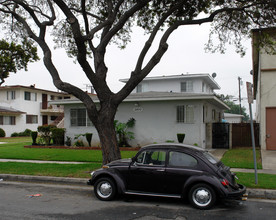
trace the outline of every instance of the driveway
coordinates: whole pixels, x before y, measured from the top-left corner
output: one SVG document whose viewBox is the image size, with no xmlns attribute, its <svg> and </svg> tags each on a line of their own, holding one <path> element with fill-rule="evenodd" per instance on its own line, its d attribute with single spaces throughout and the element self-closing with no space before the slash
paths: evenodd
<svg viewBox="0 0 276 220">
<path fill-rule="evenodd" d="M 276 151 L 262 150 L 261 151 L 262 161 L 263 169 L 276 170 Z"/>
</svg>

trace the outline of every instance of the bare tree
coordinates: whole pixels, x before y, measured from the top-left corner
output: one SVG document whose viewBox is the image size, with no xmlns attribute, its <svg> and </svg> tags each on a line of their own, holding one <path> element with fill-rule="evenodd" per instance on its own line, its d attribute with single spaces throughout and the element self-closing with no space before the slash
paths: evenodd
<svg viewBox="0 0 276 220">
<path fill-rule="evenodd" d="M 239 52 L 243 53 L 241 42 L 242 37 L 249 36 L 251 28 L 272 27 L 275 23 L 275 0 L 253 0 L 249 1 L 241 0 L 47 0 L 43 1 L 31 0 L 0 0 L 0 20 L 2 29 L 9 33 L 10 39 L 17 39 L 21 37 L 27 37 L 31 40 L 36 42 L 42 50 L 44 63 L 52 77 L 54 84 L 58 89 L 72 94 L 83 102 L 87 109 L 89 117 L 97 129 L 100 138 L 103 154 L 103 163 L 120 158 L 120 153 L 116 139 L 116 134 L 114 128 L 114 118 L 118 106 L 130 93 L 151 71 L 160 61 L 168 48 L 167 40 L 177 28 L 187 25 L 199 25 L 205 23 L 212 23 L 213 27 L 209 43 L 210 48 L 223 52 L 225 43 L 231 43 L 236 45 Z M 119 92 L 113 93 L 107 85 L 106 80 L 108 69 L 105 63 L 105 57 L 108 44 L 115 43 L 124 48 L 130 41 L 130 30 L 135 25 L 142 27 L 148 36 L 127 83 Z M 66 49 L 69 56 L 75 58 L 94 87 L 100 102 L 100 108 L 96 108 L 95 104 L 87 93 L 67 82 L 62 81 L 58 71 L 52 61 L 52 53 L 45 39 L 47 32 L 53 33 L 53 39 L 58 46 Z M 144 60 L 159 32 L 162 32 L 162 36 L 159 40 L 159 46 L 149 60 Z M 217 36 L 220 41 L 219 45 L 213 45 L 212 36 Z"/>
</svg>

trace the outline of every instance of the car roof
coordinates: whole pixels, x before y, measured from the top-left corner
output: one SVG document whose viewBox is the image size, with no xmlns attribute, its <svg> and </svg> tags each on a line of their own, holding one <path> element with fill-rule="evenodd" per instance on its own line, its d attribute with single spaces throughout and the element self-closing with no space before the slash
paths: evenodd
<svg viewBox="0 0 276 220">
<path fill-rule="evenodd" d="M 204 152 L 205 150 L 199 147 L 194 146 L 185 144 L 171 143 L 160 143 L 158 144 L 153 144 L 142 147 L 141 149 L 159 149 L 167 149 L 182 150 L 186 150 L 195 152 L 196 151 L 200 152 Z"/>
</svg>

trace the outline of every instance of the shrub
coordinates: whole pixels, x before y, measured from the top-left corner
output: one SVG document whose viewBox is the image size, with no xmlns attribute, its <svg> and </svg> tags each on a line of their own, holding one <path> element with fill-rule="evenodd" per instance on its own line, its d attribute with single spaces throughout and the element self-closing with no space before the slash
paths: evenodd
<svg viewBox="0 0 276 220">
<path fill-rule="evenodd" d="M 24 132 L 20 132 L 19 131 L 18 136 L 21 137 L 25 136 Z"/>
<path fill-rule="evenodd" d="M 37 129 L 40 134 L 42 139 L 43 139 L 43 143 L 44 141 L 46 145 L 49 145 L 51 140 L 51 129 L 57 127 L 53 125 L 42 125 L 44 126 L 39 126 L 38 129 Z"/>
<path fill-rule="evenodd" d="M 20 135 L 16 132 L 15 132 L 11 134 L 11 137 L 18 137 Z"/>
<path fill-rule="evenodd" d="M 0 129 L 0 137 L 5 137 L 6 135 L 5 131 L 1 128 Z"/>
<path fill-rule="evenodd" d="M 174 143 L 174 140 L 167 140 L 164 142 L 169 143 Z"/>
<path fill-rule="evenodd" d="M 71 137 L 67 136 L 66 135 L 66 139 L 65 143 L 67 146 L 71 146 Z"/>
<path fill-rule="evenodd" d="M 23 133 L 24 136 L 31 136 L 31 132 L 33 132 L 29 129 L 25 129 L 25 131 Z"/>
<path fill-rule="evenodd" d="M 82 140 L 77 140 L 74 145 L 75 146 L 80 147 L 84 146 L 84 144 Z"/>
<path fill-rule="evenodd" d="M 49 129 L 51 130 L 51 136 L 53 140 L 53 144 L 58 145 L 64 145 L 64 139 L 65 129 L 63 128 L 53 128 Z"/>
<path fill-rule="evenodd" d="M 11 134 L 11 137 L 22 137 L 31 136 L 31 132 L 33 132 L 29 129 L 25 129 L 25 131 L 21 132 L 17 133 L 19 132 L 15 132 Z"/>
<path fill-rule="evenodd" d="M 177 138 L 179 143 L 183 143 L 185 136 L 185 134 L 183 133 L 177 133 Z"/>
<path fill-rule="evenodd" d="M 86 139 L 88 143 L 89 147 L 91 147 L 91 143 L 92 137 L 93 134 L 91 133 L 87 133 L 85 134 L 86 138 Z"/>
<path fill-rule="evenodd" d="M 136 120 L 134 118 L 130 118 L 126 123 L 118 122 L 120 121 L 116 120 L 114 122 L 115 129 L 117 136 L 119 146 L 121 147 L 125 146 L 126 147 L 131 147 L 129 143 L 128 144 L 128 140 L 130 140 L 134 139 L 134 133 L 128 130 L 129 128 L 133 128 L 135 126 Z"/>
<path fill-rule="evenodd" d="M 33 141 L 32 145 L 36 145 L 36 141 L 38 133 L 36 131 L 32 131 L 31 134 L 32 139 Z"/>
</svg>

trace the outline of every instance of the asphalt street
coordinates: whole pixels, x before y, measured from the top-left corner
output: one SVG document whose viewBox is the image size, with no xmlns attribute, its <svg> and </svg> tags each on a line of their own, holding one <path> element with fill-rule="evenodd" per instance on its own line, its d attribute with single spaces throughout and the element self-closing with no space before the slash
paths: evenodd
<svg viewBox="0 0 276 220">
<path fill-rule="evenodd" d="M 245 202 L 237 201 L 221 202 L 212 209 L 206 211 L 196 210 L 184 201 L 176 199 L 165 199 L 146 197 L 124 197 L 108 202 L 99 201 L 93 194 L 92 187 L 88 186 L 79 186 L 14 182 L 2 181 L 0 184 L 0 219 L 6 220 L 17 219 L 34 219 L 38 220 L 51 219 L 74 219 L 121 220 L 160 220 L 164 219 L 168 220 L 172 219 L 176 220 L 197 219 L 210 219 L 214 220 L 219 219 L 274 219 L 276 212 L 276 200 L 249 200 Z"/>
</svg>

